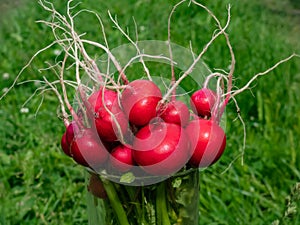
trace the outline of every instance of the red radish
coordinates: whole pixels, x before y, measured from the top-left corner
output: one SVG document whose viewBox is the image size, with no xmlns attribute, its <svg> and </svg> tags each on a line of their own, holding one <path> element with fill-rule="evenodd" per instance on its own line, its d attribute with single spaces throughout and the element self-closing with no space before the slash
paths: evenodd
<svg viewBox="0 0 300 225">
<path fill-rule="evenodd" d="M 92 115 L 91 121 L 92 119 L 92 125 L 95 125 L 99 136 L 103 141 L 114 141 L 118 140 L 120 131 L 123 135 L 126 133 L 128 126 L 128 122 L 124 113 L 119 106 L 117 93 L 113 91 L 105 89 L 104 91 L 102 88 L 100 90 L 94 93 L 89 97 L 88 101 L 91 107 L 90 110 L 94 110 L 92 113 L 88 113 L 91 118 Z"/>
<path fill-rule="evenodd" d="M 152 118 L 156 117 L 156 108 L 158 103 L 162 98 L 162 94 L 160 90 L 156 85 L 156 84 L 151 81 L 147 80 L 136 80 L 129 83 L 126 87 L 122 93 L 121 104 L 123 108 L 126 115 L 131 123 L 137 126 L 143 126 L 149 123 Z"/>
<path fill-rule="evenodd" d="M 109 154 L 104 146 L 99 139 L 97 132 L 90 128 L 86 128 L 86 129 L 80 132 L 75 138 L 71 145 L 71 154 L 74 160 L 79 164 L 96 170 L 101 167 L 105 163 L 107 159 Z"/>
<path fill-rule="evenodd" d="M 99 90 L 91 94 L 88 100 L 89 103 L 93 112 L 98 113 L 96 112 L 101 111 L 104 109 L 104 105 L 109 109 L 111 109 L 114 104 L 115 106 L 117 98 L 117 93 L 114 91 L 106 89 L 100 88 Z M 104 97 L 103 95 L 104 93 Z"/>
<path fill-rule="evenodd" d="M 104 141 L 110 142 L 112 141 L 116 141 L 118 140 L 120 136 L 119 131 L 120 133 L 121 132 L 123 136 L 126 134 L 128 126 L 128 122 L 126 117 L 124 113 L 122 112 L 120 108 L 116 109 L 112 109 L 111 113 L 113 113 L 113 115 L 112 115 L 108 112 L 106 110 L 102 110 L 98 112 L 94 120 L 94 123 L 98 133 L 99 137 Z"/>
<path fill-rule="evenodd" d="M 211 165 L 219 159 L 223 153 L 226 146 L 226 136 L 222 128 L 218 124 L 211 120 L 197 119 L 190 122 L 186 129 L 188 135 L 190 139 L 192 155 L 189 162 L 192 166 L 197 167 L 206 167 Z"/>
<path fill-rule="evenodd" d="M 161 107 L 158 112 L 158 116 L 160 116 L 164 121 L 170 123 L 174 123 L 183 126 L 183 127 L 187 125 L 189 120 L 190 114 L 189 110 L 186 104 L 181 101 L 177 100 L 173 101 L 172 101 L 162 106 Z"/>
<path fill-rule="evenodd" d="M 94 174 L 96 173 L 91 173 L 90 180 L 89 178 L 89 183 L 87 187 L 88 191 L 96 197 L 100 198 L 105 199 L 107 198 L 107 194 L 104 187 L 102 182 L 99 176 L 100 175 Z"/>
<path fill-rule="evenodd" d="M 190 147 L 189 140 L 184 129 L 178 125 L 169 123 L 162 122 L 154 124 L 150 124 L 144 127 L 136 134 L 136 138 L 133 144 L 133 157 L 136 163 L 141 166 L 143 170 L 150 174 L 157 175 L 169 175 L 174 173 L 181 169 L 188 161 L 190 151 Z"/>
<path fill-rule="evenodd" d="M 79 128 L 76 122 L 74 121 L 72 121 L 68 126 L 66 129 L 66 140 L 69 146 L 70 144 L 71 146 L 72 141 L 73 143 L 74 138 L 79 131 Z"/>
<path fill-rule="evenodd" d="M 121 172 L 126 172 L 130 170 L 133 166 L 134 165 L 134 161 L 132 155 L 132 149 L 123 145 L 119 145 L 113 149 L 110 155 L 110 162 L 112 166 L 112 167 Z"/>
<path fill-rule="evenodd" d="M 193 93 L 190 100 L 191 104 L 191 107 L 194 112 L 195 113 L 202 117 L 209 117 L 211 116 L 211 112 L 215 104 L 216 100 L 217 97 L 215 92 L 207 88 L 203 88 Z"/>
<path fill-rule="evenodd" d="M 115 141 L 111 142 L 108 142 L 102 141 L 103 146 L 104 145 L 106 149 L 109 153 L 116 147 L 120 145 L 120 142 Z"/>
<path fill-rule="evenodd" d="M 67 143 L 66 132 L 62 135 L 61 142 L 61 147 L 63 151 L 66 155 L 71 157 L 70 148 L 70 146 L 68 142 Z"/>
</svg>

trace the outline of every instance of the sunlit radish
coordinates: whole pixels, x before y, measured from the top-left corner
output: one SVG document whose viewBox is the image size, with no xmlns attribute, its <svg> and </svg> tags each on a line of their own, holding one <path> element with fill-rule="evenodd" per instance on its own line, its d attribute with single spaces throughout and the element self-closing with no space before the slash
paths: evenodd
<svg viewBox="0 0 300 225">
<path fill-rule="evenodd" d="M 136 80 L 129 83 L 126 87 L 122 93 L 121 104 L 123 108 L 126 115 L 131 123 L 138 126 L 143 126 L 150 122 L 152 118 L 156 117 L 157 107 L 158 102 L 162 99 L 162 94 L 160 90 L 156 85 L 156 84 L 151 81 L 147 80 Z"/>
<path fill-rule="evenodd" d="M 104 105 L 109 109 L 111 109 L 114 104 L 117 104 L 116 99 L 117 101 L 117 93 L 114 91 L 107 89 L 100 88 L 99 90 L 94 92 L 89 96 L 88 101 L 93 112 L 98 113 L 96 112 L 101 111 L 104 109 Z"/>
<path fill-rule="evenodd" d="M 181 169 L 185 165 L 188 160 L 190 151 L 190 145 L 189 140 L 184 129 L 180 126 L 176 124 L 167 123 L 163 122 L 158 123 L 150 124 L 144 127 L 136 134 L 136 138 L 133 145 L 133 155 L 135 162 L 139 165 L 148 173 L 156 175 L 169 175 L 174 173 Z"/>
<path fill-rule="evenodd" d="M 119 140 L 120 134 L 125 135 L 128 127 L 128 122 L 126 117 L 124 113 L 120 107 L 119 108 L 117 93 L 113 91 L 105 89 L 105 90 L 101 89 L 91 95 L 88 100 L 90 106 L 89 110 L 92 110 L 92 113 L 89 113 L 90 118 L 92 126 L 95 126 L 96 130 L 97 130 L 98 134 L 103 141 L 114 141 Z"/>
<path fill-rule="evenodd" d="M 119 145 L 113 149 L 110 155 L 110 160 L 111 166 L 115 169 L 120 172 L 124 172 L 128 171 L 133 167 L 134 163 L 133 157 L 132 154 L 132 149 L 128 147 L 123 145 Z"/>
<path fill-rule="evenodd" d="M 174 123 L 182 126 L 186 126 L 189 120 L 190 114 L 189 110 L 186 104 L 181 101 L 177 100 L 175 100 L 162 105 L 159 110 L 158 112 L 158 116 L 159 116 L 166 122 L 170 123 Z"/>
<path fill-rule="evenodd" d="M 113 109 L 110 113 L 105 110 L 98 111 L 97 115 L 94 119 L 94 124 L 97 130 L 99 137 L 104 141 L 115 141 L 119 140 L 120 136 L 120 131 L 123 136 L 126 134 L 128 126 L 128 122 L 126 117 L 124 113 L 122 112 L 120 108 L 116 108 L 118 109 Z"/>
<path fill-rule="evenodd" d="M 212 110 L 215 104 L 216 100 L 217 97 L 215 92 L 207 88 L 203 88 L 193 93 L 190 100 L 192 110 L 197 114 L 202 117 L 210 117 L 211 115 Z"/>
<path fill-rule="evenodd" d="M 214 121 L 202 119 L 197 119 L 192 121 L 191 121 L 187 127 L 187 133 L 190 139 L 191 145 L 191 153 L 192 155 L 189 161 L 190 164 L 195 167 L 206 167 L 211 165 L 219 159 L 223 153 L 226 146 L 226 136 L 222 128 L 217 124 Z"/>
</svg>

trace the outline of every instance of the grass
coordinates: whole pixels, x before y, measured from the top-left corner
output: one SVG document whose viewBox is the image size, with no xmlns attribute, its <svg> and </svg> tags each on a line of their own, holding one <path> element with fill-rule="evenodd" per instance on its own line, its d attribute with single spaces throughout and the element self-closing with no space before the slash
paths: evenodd
<svg viewBox="0 0 300 225">
<path fill-rule="evenodd" d="M 228 143 L 225 155 L 219 163 L 202 172 L 200 195 L 200 224 L 270 224 L 281 217 L 286 210 L 285 201 L 292 188 L 300 179 L 300 155 L 299 151 L 300 121 L 299 117 L 300 111 L 300 63 L 300 59 L 293 59 L 259 80 L 253 85 L 251 90 L 237 97 L 247 129 L 247 140 L 243 166 L 240 158 L 233 161 L 241 152 L 243 133 L 241 123 L 235 120 L 237 115 L 233 105 L 229 105 L 227 112 L 227 129 Z M 27 84 L 14 88 L 9 95 L 0 102 L 0 224 L 6 225 L 19 224 L 87 224 L 84 171 L 61 153 L 59 146 L 60 137 L 64 128 L 56 113 L 57 109 L 57 102 L 53 94 L 47 94 L 37 116 L 35 112 L 42 97 L 37 97 L 27 106 L 29 113 L 21 113 L 21 106 L 37 87 L 32 84 Z M 256 73 L 266 69 L 282 58 L 294 52 L 300 53 L 299 30 L 300 15 L 297 1 L 278 2 L 274 0 L 202 1 L 225 21 L 226 5 L 232 3 L 232 21 L 229 31 L 237 60 L 236 80 L 235 85 L 240 87 Z M 6 13 L 1 12 L 0 23 L 0 56 L 0 91 L 9 86 L 16 75 L 36 51 L 52 41 L 49 29 L 34 22 L 39 19 L 46 19 L 50 16 L 40 8 L 36 2 L 29 1 L 14 9 L 7 4 L 0 6 Z M 144 0 L 135 1 L 129 0 L 116 3 L 112 1 L 91 1 L 83 0 L 81 7 L 93 9 L 99 12 L 103 18 L 111 47 L 115 47 L 126 42 L 112 26 L 106 15 L 107 9 L 118 16 L 119 23 L 133 31 L 132 15 L 137 22 L 140 30 L 139 36 L 141 40 L 166 40 L 167 17 L 173 1 L 160 1 L 152 2 Z M 191 39 L 194 51 L 199 52 L 216 27 L 203 11 L 194 7 L 188 8 L 184 7 L 177 10 L 172 33 L 174 42 L 188 48 Z M 210 49 L 205 56 L 205 62 L 212 68 L 226 68 L 230 63 L 224 40 L 219 39 Z M 36 70 L 45 66 L 44 61 L 55 61 L 54 48 L 40 55 L 24 73 L 21 80 L 36 79 L 41 76 Z M 85 17 L 78 18 L 78 29 L 88 32 L 89 38 L 99 40 L 94 24 L 95 20 Z M 300 220 L 300 213 L 294 213 L 287 218 L 280 224 L 297 224 Z M 53 1 L 62 11 L 65 7 L 61 1 Z M 296 205 L 300 211 L 299 200 Z"/>
</svg>

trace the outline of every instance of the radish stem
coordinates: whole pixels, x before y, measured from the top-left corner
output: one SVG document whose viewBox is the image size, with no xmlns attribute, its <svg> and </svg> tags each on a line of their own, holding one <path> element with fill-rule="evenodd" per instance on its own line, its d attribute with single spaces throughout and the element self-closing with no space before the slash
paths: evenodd
<svg viewBox="0 0 300 225">
<path fill-rule="evenodd" d="M 157 220 L 157 225 L 171 225 L 168 214 L 168 211 L 166 201 L 166 184 L 165 182 L 161 182 L 158 186 L 157 189 L 156 202 Z"/>
<path fill-rule="evenodd" d="M 105 179 L 102 179 L 103 184 L 108 197 L 111 205 L 114 211 L 115 212 L 120 225 L 130 225 L 128 221 L 127 216 L 123 207 L 118 196 L 118 195 L 112 182 Z"/>
</svg>

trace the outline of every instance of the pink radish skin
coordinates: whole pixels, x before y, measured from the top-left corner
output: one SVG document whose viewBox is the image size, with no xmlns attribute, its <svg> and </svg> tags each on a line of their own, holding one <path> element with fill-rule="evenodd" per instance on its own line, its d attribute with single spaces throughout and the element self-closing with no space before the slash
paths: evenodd
<svg viewBox="0 0 300 225">
<path fill-rule="evenodd" d="M 127 119 L 125 115 L 121 110 L 119 107 L 118 109 L 114 109 L 112 110 L 113 116 L 108 112 L 104 110 L 98 112 L 96 117 L 94 120 L 94 124 L 98 133 L 99 136 L 103 141 L 110 142 L 119 140 L 119 132 L 117 124 L 120 126 L 120 130 L 123 136 L 127 134 L 126 133 L 128 128 L 128 123 Z"/>
<path fill-rule="evenodd" d="M 119 132 L 123 135 L 127 132 L 128 126 L 128 122 L 126 117 L 124 113 L 120 107 L 119 108 L 117 93 L 113 91 L 106 89 L 103 93 L 103 88 L 93 94 L 87 99 L 91 107 L 90 110 L 93 110 L 93 112 L 89 113 L 91 118 L 90 119 L 93 126 L 95 126 L 99 136 L 102 140 L 107 142 L 116 141 L 119 139 Z M 120 131 L 119 131 L 118 126 L 120 127 Z"/>
<path fill-rule="evenodd" d="M 110 155 L 110 162 L 113 168 L 120 172 L 126 172 L 130 170 L 133 166 L 134 165 L 134 161 L 132 155 L 132 149 L 123 145 L 119 145 L 113 149 Z"/>
<path fill-rule="evenodd" d="M 105 89 L 103 92 L 103 88 L 100 88 L 99 90 L 91 94 L 88 100 L 89 103 L 93 112 L 97 113 L 98 111 L 102 111 L 104 108 L 104 104 L 105 102 L 105 106 L 110 110 L 115 103 L 117 99 L 117 93 L 111 90 Z M 104 97 L 103 95 L 104 92 Z"/>
<path fill-rule="evenodd" d="M 188 108 L 186 104 L 181 101 L 177 100 L 164 104 L 159 110 L 158 115 L 158 116 L 168 123 L 174 123 L 183 126 L 183 127 L 187 125 L 189 121 L 190 115 L 189 109 Z"/>
<path fill-rule="evenodd" d="M 180 125 L 162 122 L 161 122 L 156 124 L 150 124 L 144 127 L 136 134 L 136 138 L 133 145 L 133 157 L 136 163 L 141 166 L 143 170 L 150 174 L 157 175 L 171 175 L 179 170 L 187 163 L 189 156 L 190 149 L 189 140 L 184 129 Z"/>
<path fill-rule="evenodd" d="M 136 80 L 129 83 L 126 87 L 122 93 L 121 104 L 123 108 L 126 115 L 131 123 L 137 126 L 143 126 L 149 123 L 156 115 L 156 108 L 158 103 L 162 98 L 162 94 L 160 90 L 156 85 L 156 84 L 151 81 L 147 80 Z"/>
<path fill-rule="evenodd" d="M 197 119 L 190 122 L 186 129 L 188 135 L 191 143 L 191 153 L 192 155 L 188 163 L 194 167 L 207 167 L 215 163 L 220 158 L 223 153 L 226 146 L 226 136 L 222 128 L 216 123 L 214 121 L 202 119 Z"/>
<path fill-rule="evenodd" d="M 73 158 L 77 163 L 86 167 L 89 167 L 96 170 L 99 168 L 101 168 L 106 161 L 108 157 L 108 152 L 105 147 L 101 142 L 97 134 L 93 129 L 89 128 L 88 128 L 79 133 L 75 138 L 71 145 L 71 151 L 70 151 Z"/>
<path fill-rule="evenodd" d="M 62 135 L 61 142 L 61 147 L 63 151 L 66 155 L 71 157 L 70 148 L 70 146 L 68 142 L 67 143 L 66 132 Z"/>
<path fill-rule="evenodd" d="M 203 88 L 193 93 L 190 100 L 191 107 L 193 111 L 193 112 L 202 117 L 210 117 L 211 115 L 212 110 L 216 102 L 216 99 L 217 97 L 215 92 L 207 88 Z"/>
<path fill-rule="evenodd" d="M 67 141 L 68 145 L 71 145 L 72 141 L 73 143 L 74 137 L 75 137 L 78 132 L 79 134 L 79 128 L 76 122 L 74 121 L 72 121 L 68 126 L 66 129 L 66 143 Z"/>
</svg>

